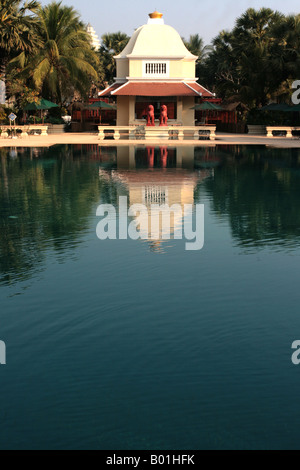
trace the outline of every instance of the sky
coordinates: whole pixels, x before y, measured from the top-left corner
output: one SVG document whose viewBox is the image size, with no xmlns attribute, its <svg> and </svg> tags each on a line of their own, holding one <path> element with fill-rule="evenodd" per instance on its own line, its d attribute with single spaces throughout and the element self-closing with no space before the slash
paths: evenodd
<svg viewBox="0 0 300 470">
<path fill-rule="evenodd" d="M 216 0 L 212 1 L 196 0 L 131 0 L 127 2 L 120 0 L 103 1 L 99 0 L 62 0 L 63 4 L 73 6 L 81 15 L 82 20 L 86 23 L 91 23 L 99 37 L 106 33 L 121 31 L 131 36 L 136 28 L 147 23 L 148 15 L 156 9 L 164 14 L 165 23 L 174 27 L 182 37 L 188 38 L 190 34 L 199 34 L 207 45 L 222 29 L 231 29 L 234 25 L 237 18 L 249 8 L 256 8 L 267 7 L 285 14 L 294 13 L 300 13 L 300 0 L 288 0 L 284 2 L 277 0 Z M 43 5 L 48 4 L 52 0 L 40 0 Z"/>
</svg>

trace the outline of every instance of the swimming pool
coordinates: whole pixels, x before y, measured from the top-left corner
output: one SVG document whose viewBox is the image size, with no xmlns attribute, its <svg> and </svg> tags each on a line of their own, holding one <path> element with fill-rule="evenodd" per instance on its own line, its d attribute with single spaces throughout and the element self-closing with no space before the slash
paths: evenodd
<svg viewBox="0 0 300 470">
<path fill-rule="evenodd" d="M 276 149 L 260 146 L 177 147 L 125 146 L 113 147 L 64 145 L 45 149 L 1 149 L 0 190 L 0 339 L 6 343 L 7 364 L 0 367 L 0 448 L 140 450 L 231 449 L 297 449 L 298 438 L 300 370 L 291 362 L 293 341 L 300 339 L 299 294 L 300 218 L 300 151 L 296 149 Z M 98 223 L 97 208 L 104 204 L 117 208 L 121 197 L 126 197 L 129 205 L 170 204 L 204 206 L 204 245 L 202 249 L 187 252 L 184 239 L 174 239 L 177 220 L 171 220 L 170 240 L 156 237 L 99 240 L 96 233 Z"/>
</svg>

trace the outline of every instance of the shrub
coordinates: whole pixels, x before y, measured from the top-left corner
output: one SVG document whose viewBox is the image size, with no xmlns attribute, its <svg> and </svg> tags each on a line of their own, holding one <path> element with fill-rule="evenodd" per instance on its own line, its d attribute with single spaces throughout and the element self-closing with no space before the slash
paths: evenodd
<svg viewBox="0 0 300 470">
<path fill-rule="evenodd" d="M 64 119 L 53 117 L 46 117 L 45 120 L 46 123 L 53 124 L 64 124 L 66 123 L 62 120 Z"/>
<path fill-rule="evenodd" d="M 4 107 L 0 107 L 0 122 L 1 124 L 5 123 L 5 122 L 7 119 L 6 113 L 5 112 L 3 108 Z"/>
</svg>

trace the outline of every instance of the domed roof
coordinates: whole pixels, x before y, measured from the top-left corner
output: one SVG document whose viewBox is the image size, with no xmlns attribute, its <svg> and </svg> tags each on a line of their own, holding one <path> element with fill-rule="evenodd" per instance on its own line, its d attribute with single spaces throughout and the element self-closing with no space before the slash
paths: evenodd
<svg viewBox="0 0 300 470">
<path fill-rule="evenodd" d="M 177 31 L 172 27 L 163 23 L 163 20 L 159 19 L 150 19 L 148 24 L 142 26 L 136 30 L 125 48 L 115 59 L 128 58 L 153 59 L 157 58 L 162 59 L 170 59 L 174 58 L 182 59 L 184 58 L 196 60 L 196 56 L 192 55 L 185 46 L 182 39 Z"/>
</svg>

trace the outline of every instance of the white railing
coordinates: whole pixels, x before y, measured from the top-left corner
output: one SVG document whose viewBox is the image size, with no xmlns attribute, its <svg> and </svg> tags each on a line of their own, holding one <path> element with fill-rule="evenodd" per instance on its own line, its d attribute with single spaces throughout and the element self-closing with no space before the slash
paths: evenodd
<svg viewBox="0 0 300 470">
<path fill-rule="evenodd" d="M 286 126 L 268 126 L 266 127 L 267 133 L 267 137 L 274 137 L 273 132 L 276 131 L 282 132 L 286 132 L 286 138 L 293 138 L 292 130 L 293 131 L 299 131 L 300 129 L 300 127 Z"/>
<path fill-rule="evenodd" d="M 5 138 L 9 137 L 9 133 L 12 132 L 22 131 L 19 134 L 20 138 L 27 137 L 29 132 L 34 131 L 41 131 L 41 136 L 47 136 L 48 126 L 42 125 L 27 125 L 21 126 L 17 125 L 13 126 L 8 125 L 0 126 L 1 132 L 1 138 Z"/>
<path fill-rule="evenodd" d="M 114 140 L 119 140 L 122 133 L 130 137 L 128 138 L 136 138 L 138 135 L 145 134 L 146 138 L 152 135 L 158 138 L 163 134 L 167 138 L 173 138 L 177 136 L 178 140 L 183 140 L 185 136 L 192 135 L 195 140 L 199 140 L 200 134 L 206 132 L 209 136 L 210 140 L 216 140 L 216 125 L 184 126 L 175 126 L 155 126 L 151 127 L 143 126 L 143 130 L 141 132 L 141 126 L 98 126 L 98 136 L 99 140 L 104 140 L 108 136 L 112 136 Z"/>
</svg>

